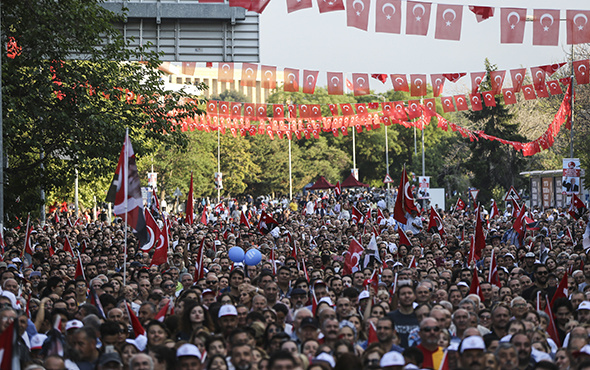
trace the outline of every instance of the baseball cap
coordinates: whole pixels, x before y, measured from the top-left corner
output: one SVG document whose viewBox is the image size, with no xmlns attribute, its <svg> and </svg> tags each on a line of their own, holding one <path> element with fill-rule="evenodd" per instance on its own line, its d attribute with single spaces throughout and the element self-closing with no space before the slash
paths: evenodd
<svg viewBox="0 0 590 370">
<path fill-rule="evenodd" d="M 22 263 L 22 260 L 18 257 L 16 257 L 12 259 L 11 262 L 16 263 Z"/>
<path fill-rule="evenodd" d="M 290 294 L 291 297 L 298 295 L 305 295 L 307 294 L 305 290 L 300 288 L 296 288 L 292 290 Z"/>
<path fill-rule="evenodd" d="M 333 369 L 335 366 L 335 362 L 334 357 L 329 354 L 325 352 L 323 352 L 314 358 L 312 362 L 315 361 L 322 361 L 328 363 Z"/>
<path fill-rule="evenodd" d="M 195 345 L 186 343 L 188 344 L 184 344 L 178 348 L 176 354 L 177 358 L 188 356 L 197 357 L 200 361 L 201 357 L 201 354 L 199 350 Z"/>
<path fill-rule="evenodd" d="M 31 350 L 34 350 L 41 349 L 44 342 L 47 338 L 47 335 L 43 334 L 37 334 L 33 336 L 30 341 L 31 345 Z"/>
<path fill-rule="evenodd" d="M 205 289 L 202 293 L 202 296 L 205 296 L 207 294 L 211 294 L 215 295 L 215 292 L 213 290 L 209 289 Z"/>
<path fill-rule="evenodd" d="M 514 255 L 510 253 L 507 253 L 503 256 L 505 257 L 509 257 L 513 259 L 513 260 L 515 259 Z"/>
<path fill-rule="evenodd" d="M 301 328 L 308 327 L 312 327 L 316 329 L 318 329 L 319 326 L 317 321 L 315 318 L 311 317 L 305 317 L 301 322 L 300 326 Z"/>
<path fill-rule="evenodd" d="M 111 362 L 115 362 L 119 364 L 119 365 L 123 365 L 120 355 L 116 352 L 108 352 L 110 353 L 105 353 L 100 356 L 98 360 L 98 364 L 102 366 L 106 364 Z"/>
<path fill-rule="evenodd" d="M 485 351 L 486 347 L 483 338 L 480 336 L 470 336 L 466 338 L 461 342 L 460 351 L 462 353 L 466 350 L 481 350 Z"/>
<path fill-rule="evenodd" d="M 327 285 L 323 280 L 319 279 L 315 281 L 314 284 L 314 288 L 319 285 L 322 285 L 327 286 Z"/>
<path fill-rule="evenodd" d="M 366 299 L 370 297 L 370 293 L 366 290 L 363 290 L 359 295 L 358 299 L 359 301 L 363 299 Z"/>
<path fill-rule="evenodd" d="M 218 318 L 220 318 L 226 316 L 238 316 L 237 311 L 235 306 L 230 304 L 226 304 L 221 307 L 218 314 Z"/>
<path fill-rule="evenodd" d="M 384 354 L 380 361 L 380 366 L 383 368 L 393 366 L 404 366 L 405 364 L 405 360 L 402 354 L 398 352 L 394 351 L 391 351 L 385 354 Z"/>
<path fill-rule="evenodd" d="M 334 306 L 334 305 L 330 297 L 322 297 L 318 302 L 318 306 L 319 304 L 319 303 L 324 302 L 328 304 L 330 306 Z"/>
<path fill-rule="evenodd" d="M 527 252 L 525 255 L 526 258 L 535 258 L 535 254 L 532 252 Z"/>
<path fill-rule="evenodd" d="M 457 286 L 461 286 L 468 287 L 470 286 L 465 282 L 461 281 L 457 283 Z"/>
<path fill-rule="evenodd" d="M 7 268 L 7 263 L 5 262 L 0 262 L 0 268 Z"/>
<path fill-rule="evenodd" d="M 68 331 L 71 329 L 76 329 L 81 328 L 85 325 L 79 320 L 74 319 L 76 320 L 71 320 L 66 323 L 66 331 Z"/>
<path fill-rule="evenodd" d="M 584 301 L 580 303 L 577 309 L 578 311 L 583 310 L 590 310 L 590 301 Z"/>
</svg>

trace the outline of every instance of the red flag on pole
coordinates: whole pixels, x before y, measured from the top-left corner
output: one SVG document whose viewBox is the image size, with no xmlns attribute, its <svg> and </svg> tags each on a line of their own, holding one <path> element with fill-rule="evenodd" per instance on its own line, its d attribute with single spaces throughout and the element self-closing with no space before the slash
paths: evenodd
<svg viewBox="0 0 590 370">
<path fill-rule="evenodd" d="M 484 300 L 480 287 L 479 277 L 478 276 L 477 269 L 472 270 L 472 282 L 471 282 L 469 294 L 476 294 L 480 297 L 481 301 L 485 301 Z"/>
<path fill-rule="evenodd" d="M 461 210 L 465 209 L 466 205 L 466 203 L 460 198 L 458 198 L 457 201 L 455 208 L 455 210 Z"/>
<path fill-rule="evenodd" d="M 491 261 L 487 280 L 490 284 L 498 286 L 498 288 L 501 288 L 502 286 L 498 273 L 498 267 L 495 255 L 495 251 L 492 248 Z"/>
<path fill-rule="evenodd" d="M 204 257 L 204 249 L 205 239 L 204 237 L 201 241 L 198 251 L 196 261 L 196 266 L 194 278 L 194 283 L 196 283 L 201 279 L 205 277 L 204 265 L 203 261 Z"/>
<path fill-rule="evenodd" d="M 164 219 L 164 224 L 162 232 L 159 238 L 156 243 L 156 248 L 152 257 L 150 265 L 153 266 L 159 266 L 167 261 L 167 255 L 169 247 L 169 228 L 168 221 Z"/>
<path fill-rule="evenodd" d="M 189 190 L 187 197 L 186 210 L 186 215 L 185 220 L 187 225 L 192 225 L 194 221 L 194 211 L 193 190 L 193 173 L 191 170 L 191 175 L 190 179 Z"/>
<path fill-rule="evenodd" d="M 550 305 L 553 306 L 553 305 L 557 299 L 562 298 L 566 298 L 569 296 L 568 293 L 568 273 L 564 273 L 564 274 L 555 292 L 551 301 Z"/>
<path fill-rule="evenodd" d="M 431 207 L 429 222 L 427 229 L 429 231 L 433 228 L 435 228 L 438 233 L 442 236 L 445 233 L 444 228 L 442 221 L 442 219 L 438 213 L 434 208 L 435 207 Z"/>
<path fill-rule="evenodd" d="M 73 257 L 75 257 L 73 250 L 69 241 L 69 239 L 66 235 L 64 242 L 64 245 L 63 250 L 68 253 Z"/>
<path fill-rule="evenodd" d="M 27 220 L 25 232 L 25 244 L 23 250 L 21 254 L 21 259 L 23 258 L 25 253 L 27 253 L 33 256 L 33 252 L 31 242 L 31 234 L 33 229 L 30 225 L 30 213 L 27 218 Z"/>
<path fill-rule="evenodd" d="M 203 209 L 203 210 L 200 221 L 202 223 L 205 225 L 207 225 L 207 209 L 206 205 Z"/>
<path fill-rule="evenodd" d="M 412 245 L 404 230 L 402 228 L 398 228 L 399 240 L 399 244 L 402 245 L 410 246 L 411 247 Z"/>
<path fill-rule="evenodd" d="M 489 215 L 490 220 L 492 220 L 496 217 L 500 215 L 499 212 L 496 202 L 492 198 L 492 202 L 491 209 Z"/>
<path fill-rule="evenodd" d="M 129 318 L 129 320 L 131 324 L 136 338 L 141 335 L 146 335 L 146 331 L 142 325 L 138 318 L 127 302 L 125 302 L 126 307 Z"/>
<path fill-rule="evenodd" d="M 84 270 L 79 252 L 78 254 L 75 273 L 74 279 L 76 279 L 81 276 L 84 280 L 86 280 L 84 272 Z"/>
<path fill-rule="evenodd" d="M 552 307 L 549 302 L 548 298 L 545 294 L 546 306 L 544 312 L 549 316 L 549 319 L 546 330 L 549 335 L 557 345 L 559 347 L 561 347 L 561 343 L 557 328 L 555 322 Z"/>
<path fill-rule="evenodd" d="M 146 222 L 146 227 L 148 231 L 149 238 L 147 243 L 140 245 L 140 249 L 144 252 L 149 252 L 156 246 L 157 242 L 160 238 L 161 234 L 161 231 L 158 225 L 154 219 L 151 213 L 148 209 L 144 209 L 144 215 Z"/>
<path fill-rule="evenodd" d="M 251 225 L 248 219 L 244 213 L 245 212 L 241 211 L 240 216 L 240 224 L 245 225 L 249 230 L 251 227 Z"/>
<path fill-rule="evenodd" d="M 476 260 L 480 260 L 482 256 L 482 252 L 486 245 L 485 238 L 483 230 L 483 224 L 481 214 L 481 209 L 478 203 L 476 213 L 475 212 L 476 217 L 475 240 L 474 256 Z"/>
<path fill-rule="evenodd" d="M 368 322 L 370 323 L 368 337 L 368 342 L 367 344 L 369 345 L 373 343 L 378 343 L 379 341 L 377 334 L 377 332 L 373 322 L 371 321 Z"/>
<path fill-rule="evenodd" d="M 411 191 L 410 186 L 407 175 L 405 165 L 404 165 L 401 178 L 395 205 L 394 210 L 394 219 L 404 224 L 407 222 L 406 213 L 413 211 L 417 211 Z"/>
<path fill-rule="evenodd" d="M 350 243 L 348 251 L 346 254 L 345 258 L 343 271 L 344 275 L 349 275 L 355 272 L 360 270 L 361 266 L 360 263 L 361 255 L 364 250 L 363 246 L 353 237 Z"/>
</svg>

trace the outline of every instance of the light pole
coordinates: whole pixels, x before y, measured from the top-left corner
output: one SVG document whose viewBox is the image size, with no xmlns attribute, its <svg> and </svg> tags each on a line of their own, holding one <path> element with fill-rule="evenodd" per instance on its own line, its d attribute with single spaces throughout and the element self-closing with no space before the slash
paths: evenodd
<svg viewBox="0 0 590 370">
<path fill-rule="evenodd" d="M 389 160 L 388 139 L 388 126 L 384 124 L 385 142 L 385 152 L 386 172 L 386 173 L 389 178 Z M 370 96 L 381 98 L 383 103 L 385 103 L 387 97 L 381 94 L 375 94 Z M 387 186 L 388 191 L 390 188 L 390 184 L 388 181 Z"/>
</svg>

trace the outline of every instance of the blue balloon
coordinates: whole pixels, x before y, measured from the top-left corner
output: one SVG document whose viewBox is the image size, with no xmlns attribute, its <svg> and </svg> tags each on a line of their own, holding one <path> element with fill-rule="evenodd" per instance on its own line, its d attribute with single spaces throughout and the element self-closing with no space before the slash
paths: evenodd
<svg viewBox="0 0 590 370">
<path fill-rule="evenodd" d="M 242 248 L 237 246 L 231 248 L 228 252 L 228 256 L 230 260 L 237 263 L 238 262 L 242 262 L 244 259 L 244 252 Z"/>
<path fill-rule="evenodd" d="M 254 266 L 260 263 L 262 258 L 261 252 L 257 249 L 251 249 L 246 252 L 245 257 L 245 264 L 249 266 Z"/>
</svg>

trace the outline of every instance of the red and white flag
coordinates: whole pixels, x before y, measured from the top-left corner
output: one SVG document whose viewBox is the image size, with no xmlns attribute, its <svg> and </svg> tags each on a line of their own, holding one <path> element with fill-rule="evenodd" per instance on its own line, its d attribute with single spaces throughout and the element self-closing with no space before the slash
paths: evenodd
<svg viewBox="0 0 590 370">
<path fill-rule="evenodd" d="M 263 65 L 262 67 L 261 65 L 261 87 L 267 89 L 275 89 L 276 87 L 276 67 L 274 66 L 267 66 Z"/>
<path fill-rule="evenodd" d="M 578 220 L 583 214 L 587 212 L 587 208 L 584 203 L 576 194 L 572 194 L 572 197 L 570 202 L 570 206 L 568 210 L 568 212 L 574 219 Z"/>
<path fill-rule="evenodd" d="M 567 35 L 567 44 L 579 44 L 590 43 L 590 26 L 589 22 L 590 18 L 590 11 L 586 10 L 567 10 L 566 16 L 567 22 L 566 21 Z"/>
<path fill-rule="evenodd" d="M 338 181 L 336 184 L 334 189 L 336 197 L 340 197 L 342 192 L 342 190 L 340 182 Z"/>
<path fill-rule="evenodd" d="M 434 208 L 435 207 L 431 207 L 429 223 L 427 228 L 430 232 L 433 228 L 442 236 L 445 233 L 443 224 L 442 219 L 438 213 Z"/>
<path fill-rule="evenodd" d="M 344 4 L 342 0 L 317 0 L 318 4 L 319 12 L 322 13 L 328 12 L 335 11 L 345 10 Z"/>
<path fill-rule="evenodd" d="M 410 91 L 407 79 L 407 76 L 404 74 L 391 74 L 390 77 L 391 80 L 395 91 L 403 91 L 408 92 Z"/>
<path fill-rule="evenodd" d="M 426 75 L 424 74 L 411 74 L 410 77 L 411 82 L 411 86 L 410 95 L 413 96 L 424 96 L 427 94 L 427 90 Z"/>
<path fill-rule="evenodd" d="M 481 301 L 484 301 L 484 298 L 480 288 L 479 276 L 478 275 L 477 269 L 472 270 L 472 281 L 470 285 L 470 289 L 469 294 L 476 294 L 480 297 Z"/>
<path fill-rule="evenodd" d="M 534 9 L 533 36 L 533 45 L 558 45 L 559 40 L 560 18 L 560 10 L 542 9 Z"/>
<path fill-rule="evenodd" d="M 411 257 L 411 259 L 408 265 L 409 268 L 417 268 L 417 260 L 413 254 Z"/>
<path fill-rule="evenodd" d="M 312 1 L 310 0 L 287 0 L 287 12 L 289 13 L 300 10 L 310 8 L 312 7 Z"/>
<path fill-rule="evenodd" d="M 480 85 L 485 77 L 486 73 L 487 72 L 479 72 L 473 73 L 474 72 L 470 73 L 471 81 L 471 86 L 472 86 L 471 90 L 472 94 L 473 94 L 477 93 Z"/>
<path fill-rule="evenodd" d="M 303 93 L 309 94 L 313 94 L 315 90 L 315 88 L 317 81 L 318 71 L 304 70 L 303 73 L 303 90 L 302 88 Z"/>
<path fill-rule="evenodd" d="M 356 206 L 353 205 L 351 215 L 351 220 L 353 224 L 364 224 L 364 218 L 362 213 L 358 210 Z"/>
<path fill-rule="evenodd" d="M 74 279 L 78 279 L 76 278 L 81 277 L 85 280 L 86 280 L 84 272 L 84 270 L 79 252 L 78 254 L 76 263 L 76 267 Z"/>
<path fill-rule="evenodd" d="M 289 92 L 299 92 L 299 70 L 297 69 L 285 68 L 284 71 L 284 91 Z"/>
<path fill-rule="evenodd" d="M 164 224 L 163 229 L 158 240 L 156 244 L 156 248 L 152 257 L 150 264 L 150 266 L 159 266 L 164 263 L 167 262 L 169 245 L 169 228 L 168 221 L 164 218 Z"/>
<path fill-rule="evenodd" d="M 413 211 L 418 211 L 416 206 L 414 203 L 414 198 L 411 192 L 410 184 L 407 175 L 405 165 L 404 165 L 401 178 L 395 205 L 394 210 L 394 219 L 404 224 L 407 222 L 406 213 Z"/>
<path fill-rule="evenodd" d="M 492 250 L 490 266 L 487 280 L 490 284 L 495 285 L 499 288 L 503 287 L 502 286 L 498 273 L 498 267 L 494 249 L 492 247 Z"/>
<path fill-rule="evenodd" d="M 522 84 L 526 75 L 526 68 L 521 68 L 517 69 L 514 69 L 510 70 L 513 88 L 515 92 L 519 92 L 521 90 Z"/>
<path fill-rule="evenodd" d="M 404 230 L 400 227 L 401 228 L 398 228 L 399 241 L 399 245 L 401 245 L 412 246 L 411 242 L 407 236 Z"/>
<path fill-rule="evenodd" d="M 267 234 L 280 224 L 276 221 L 271 215 L 267 214 L 263 209 L 257 228 L 262 234 Z"/>
<path fill-rule="evenodd" d="M 431 3 L 420 2 L 412 1 L 407 1 L 406 24 L 406 35 L 417 35 L 426 36 L 428 32 L 431 8 Z"/>
<path fill-rule="evenodd" d="M 243 225 L 245 225 L 249 230 L 251 227 L 251 225 L 248 219 L 243 211 L 241 211 L 240 216 L 240 224 Z"/>
<path fill-rule="evenodd" d="M 527 9 L 523 8 L 501 8 L 501 43 L 521 43 L 523 42 Z"/>
<path fill-rule="evenodd" d="M 329 95 L 343 95 L 344 86 L 343 88 L 344 80 L 343 73 L 337 72 L 327 72 L 327 81 L 328 87 L 327 85 Z"/>
<path fill-rule="evenodd" d="M 350 275 L 357 271 L 361 271 L 361 256 L 364 251 L 364 249 L 361 244 L 357 240 L 357 239 L 353 237 L 350 243 L 348 251 L 345 254 L 345 258 L 343 270 L 343 275 Z"/>
<path fill-rule="evenodd" d="M 476 216 L 475 239 L 474 256 L 476 260 L 481 259 L 483 250 L 486 244 L 485 237 L 483 230 L 483 222 L 481 214 L 481 208 L 478 203 L 477 208 L 475 215 Z"/>
<path fill-rule="evenodd" d="M 172 305 L 172 299 L 169 299 L 167 303 L 161 308 L 154 318 L 156 320 L 163 322 L 166 317 L 173 312 Z"/>
<path fill-rule="evenodd" d="M 204 260 L 205 244 L 205 238 L 203 238 L 200 243 L 199 246 L 195 263 L 196 270 L 195 268 L 194 282 L 196 283 L 201 279 L 205 277 L 205 270 L 203 260 Z"/>
<path fill-rule="evenodd" d="M 431 83 L 434 97 L 439 97 L 442 92 L 444 87 L 444 83 L 446 80 L 443 74 L 432 74 L 430 75 L 431 79 Z"/>
<path fill-rule="evenodd" d="M 225 63 L 219 63 L 218 66 L 218 81 L 221 82 L 228 82 L 230 83 L 234 81 L 234 64 L 232 63 L 227 63 L 223 62 Z"/>
<path fill-rule="evenodd" d="M 64 243 L 63 250 L 69 254 L 71 255 L 69 256 L 75 257 L 73 249 L 71 245 L 68 237 L 66 236 L 64 240 Z"/>
<path fill-rule="evenodd" d="M 186 224 L 191 225 L 194 223 L 194 211 L 193 190 L 193 174 L 191 170 L 191 175 L 189 187 L 189 191 L 187 196 L 186 207 L 186 213 L 185 220 Z"/>
<path fill-rule="evenodd" d="M 497 205 L 494 199 L 492 199 L 492 203 L 491 208 L 489 215 L 490 220 L 492 220 L 496 217 L 500 215 L 499 212 Z"/>
<path fill-rule="evenodd" d="M 129 137 L 128 132 L 126 132 L 125 139 L 111 186 L 108 191 L 106 201 L 114 203 L 113 212 L 116 216 L 120 216 L 135 231 L 140 243 L 145 243 L 148 237 L 143 208 L 143 201 L 140 184 L 140 180 L 136 164 L 135 154 L 132 147 Z"/>
<path fill-rule="evenodd" d="M 132 310 L 127 302 L 125 302 L 126 310 L 127 308 L 127 313 L 129 318 L 129 322 L 131 323 L 135 337 L 137 337 L 141 335 L 146 335 L 146 331 L 139 320 L 134 311 Z"/>
<path fill-rule="evenodd" d="M 465 209 L 466 205 L 466 203 L 460 198 L 458 198 L 455 206 L 455 210 L 460 210 L 458 211 Z"/>
<path fill-rule="evenodd" d="M 148 233 L 149 237 L 147 243 L 140 245 L 140 249 L 144 252 L 149 252 L 156 246 L 157 242 L 160 238 L 161 233 L 160 229 L 152 215 L 148 209 L 144 210 L 144 214 L 146 221 L 146 226 Z"/>
<path fill-rule="evenodd" d="M 493 17 L 494 13 L 494 8 L 492 7 L 480 6 L 469 6 L 469 10 L 475 14 L 477 19 L 478 23 L 490 18 L 491 17 Z"/>
<path fill-rule="evenodd" d="M 435 38 L 439 39 L 459 41 L 461 36 L 461 31 L 463 7 L 462 5 L 437 4 L 437 10 L 436 23 Z"/>
<path fill-rule="evenodd" d="M 200 222 L 205 225 L 207 225 L 208 221 L 207 206 L 205 206 L 204 208 L 203 206 L 203 211 L 201 215 Z"/>
<path fill-rule="evenodd" d="M 574 61 L 573 64 L 574 73 L 577 84 L 590 84 L 590 59 L 584 59 L 582 60 Z"/>
<path fill-rule="evenodd" d="M 495 71 L 491 71 L 490 74 L 490 83 L 492 88 L 491 92 L 492 90 L 493 95 L 497 95 L 501 94 L 504 80 L 506 72 L 505 70 L 497 70 Z"/>
<path fill-rule="evenodd" d="M 368 23 L 370 6 L 370 0 L 346 0 L 347 24 L 348 27 L 352 27 L 367 31 L 368 27 Z"/>
<path fill-rule="evenodd" d="M 473 234 L 470 238 L 470 247 L 468 255 L 467 262 L 468 266 L 469 266 L 473 265 L 471 264 L 477 262 L 477 260 L 475 252 L 475 237 Z M 464 227 L 462 231 L 464 235 Z M 463 238 L 464 240 L 464 236 L 463 234 Z"/>
<path fill-rule="evenodd" d="M 246 86 L 255 87 L 257 78 L 258 66 L 257 64 L 247 63 L 242 63 L 242 74 L 240 84 L 242 86 Z M 312 0 L 307 0 L 310 1 Z"/>
<path fill-rule="evenodd" d="M 352 73 L 353 81 L 353 87 L 354 95 L 357 96 L 366 95 L 370 94 L 369 78 L 368 74 L 364 73 Z"/>
<path fill-rule="evenodd" d="M 551 304 L 549 302 L 547 295 L 545 295 L 546 306 L 544 311 L 549 317 L 546 330 L 549 335 L 557 345 L 559 347 L 561 347 L 561 342 L 560 338 L 559 333 L 556 326 Z"/>
<path fill-rule="evenodd" d="M 398 34 L 401 34 L 401 0 L 376 0 L 376 25 L 375 32 Z"/>
</svg>

